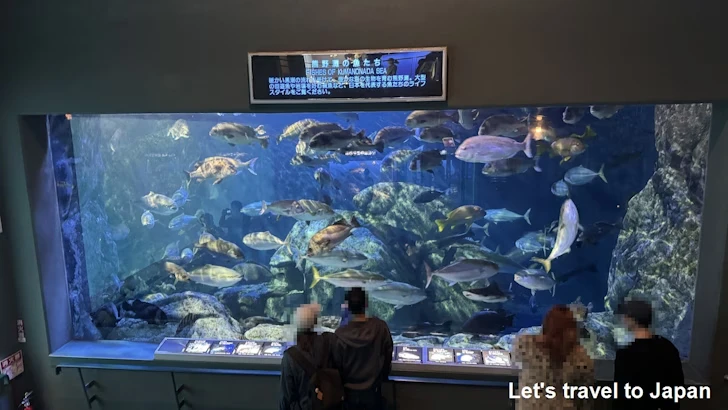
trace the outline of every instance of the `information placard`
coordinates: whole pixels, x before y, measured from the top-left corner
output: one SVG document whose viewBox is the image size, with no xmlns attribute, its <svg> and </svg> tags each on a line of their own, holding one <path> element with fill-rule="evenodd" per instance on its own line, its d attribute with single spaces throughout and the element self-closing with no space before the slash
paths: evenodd
<svg viewBox="0 0 728 410">
<path fill-rule="evenodd" d="M 484 365 L 495 366 L 500 366 L 507 367 L 511 366 L 510 355 L 508 351 L 502 350 L 489 350 L 483 352 L 484 360 Z"/>
<path fill-rule="evenodd" d="M 249 53 L 248 58 L 251 104 L 339 103 L 417 102 L 446 100 L 447 66 L 447 51 L 445 47 L 411 49 L 382 49 Z"/>
<path fill-rule="evenodd" d="M 262 356 L 281 356 L 285 350 L 285 344 L 280 342 L 265 342 L 262 349 Z"/>
<path fill-rule="evenodd" d="M 183 353 L 198 354 L 203 354 L 208 353 L 212 343 L 206 340 L 192 340 L 187 343 Z"/>
<path fill-rule="evenodd" d="M 252 341 L 246 341 L 244 342 L 240 342 L 236 348 L 233 354 L 244 356 L 253 356 L 260 355 L 262 348 L 263 344 L 258 342 Z"/>
<path fill-rule="evenodd" d="M 422 363 L 422 356 L 423 356 L 421 347 L 399 346 L 396 349 L 396 360 L 398 361 L 412 363 Z"/>
<path fill-rule="evenodd" d="M 452 349 L 444 348 L 436 348 L 428 348 L 428 361 L 435 363 L 454 363 L 454 353 Z"/>
<path fill-rule="evenodd" d="M 482 352 L 478 350 L 464 349 L 455 349 L 455 355 L 456 363 L 466 365 L 478 365 L 483 364 L 483 357 Z"/>
<path fill-rule="evenodd" d="M 215 341 L 212 345 L 209 351 L 210 354 L 219 355 L 228 355 L 232 354 L 236 346 L 236 342 L 226 341 Z"/>
</svg>

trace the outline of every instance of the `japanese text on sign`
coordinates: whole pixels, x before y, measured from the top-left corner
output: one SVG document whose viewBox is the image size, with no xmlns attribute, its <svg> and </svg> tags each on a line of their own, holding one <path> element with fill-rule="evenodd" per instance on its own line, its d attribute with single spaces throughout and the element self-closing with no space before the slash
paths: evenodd
<svg viewBox="0 0 728 410">
<path fill-rule="evenodd" d="M 424 87 L 427 79 L 425 74 L 415 75 L 354 75 L 341 78 L 312 75 L 308 77 L 269 77 L 269 95 L 329 95 L 331 89 L 371 89 Z M 318 70 L 306 70 L 312 72 Z"/>
</svg>

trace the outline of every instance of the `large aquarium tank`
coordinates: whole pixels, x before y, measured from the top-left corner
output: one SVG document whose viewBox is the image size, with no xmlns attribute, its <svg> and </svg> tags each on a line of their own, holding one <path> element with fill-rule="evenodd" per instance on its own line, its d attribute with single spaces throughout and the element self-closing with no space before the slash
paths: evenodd
<svg viewBox="0 0 728 410">
<path fill-rule="evenodd" d="M 515 335 L 538 332 L 544 314 L 555 304 L 568 304 L 583 325 L 582 342 L 595 358 L 612 358 L 615 352 L 614 309 L 626 297 L 651 300 L 656 311 L 656 331 L 675 342 L 684 357 L 689 353 L 711 109 L 710 104 L 544 107 L 313 113 L 229 113 L 48 116 L 75 338 L 81 340 L 115 340 L 158 343 L 166 336 L 246 340 L 287 340 L 293 311 L 302 303 L 317 302 L 324 309 L 318 325 L 331 332 L 339 326 L 347 287 L 365 287 L 369 298 L 368 313 L 388 322 L 395 344 L 509 350 Z"/>
</svg>

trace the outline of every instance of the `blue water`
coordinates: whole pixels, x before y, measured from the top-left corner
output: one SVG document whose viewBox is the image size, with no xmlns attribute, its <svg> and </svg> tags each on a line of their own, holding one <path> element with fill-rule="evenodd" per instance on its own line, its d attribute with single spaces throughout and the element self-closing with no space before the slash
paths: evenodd
<svg viewBox="0 0 728 410">
<path fill-rule="evenodd" d="M 306 199 L 324 201 L 324 194 L 330 196 L 336 212 L 359 212 L 354 196 L 379 182 L 401 182 L 439 189 L 458 188 L 444 209 L 445 213 L 461 205 L 477 205 L 485 209 L 506 208 L 521 215 L 530 208 L 531 227 L 522 220 L 490 224 L 488 237 L 476 230 L 475 239 L 488 249 L 508 253 L 523 234 L 544 229 L 557 219 L 564 199 L 551 194 L 551 184 L 562 178 L 568 169 L 581 165 L 596 172 L 603 163 L 608 184 L 597 178 L 587 184 L 571 187 L 571 198 L 577 206 L 584 228 L 600 222 L 619 224 L 630 198 L 641 190 L 653 172 L 657 155 L 654 146 L 654 106 L 626 106 L 611 118 L 599 120 L 588 113 L 574 126 L 560 120 L 564 107 L 493 109 L 481 109 L 475 129 L 467 130 L 455 123 L 446 123 L 460 141 L 477 134 L 479 124 L 490 115 L 506 113 L 521 117 L 538 113 L 546 117 L 561 137 L 583 133 L 588 124 L 598 135 L 586 140 L 587 151 L 565 163 L 547 153 L 538 160 L 542 171 L 495 178 L 481 174 L 482 165 L 462 162 L 449 151 L 447 161 L 432 174 L 411 172 L 405 163 L 392 178 L 379 173 L 381 158 L 395 149 L 444 149 L 443 144 L 424 144 L 415 138 L 370 157 L 341 158 L 342 163 L 332 161 L 323 166 L 342 186 L 341 190 L 328 187 L 321 191 L 313 176 L 316 168 L 290 165 L 298 138 L 275 142 L 286 126 L 306 118 L 361 130 L 371 137 L 384 126 L 403 126 L 410 112 L 359 112 L 357 121 L 348 122 L 333 113 L 227 114 L 167 114 L 74 116 L 69 125 L 56 118 L 59 133 L 70 133 L 70 139 L 58 137 L 53 159 L 73 156 L 72 172 L 57 173 L 61 206 L 75 207 L 83 227 L 82 240 L 66 231 L 66 245 L 86 248 L 82 275 L 68 279 L 76 287 L 79 279 L 88 283 L 80 288 L 86 307 L 95 319 L 104 307 L 125 300 L 154 300 L 148 296 L 159 293 L 168 299 L 183 291 L 212 295 L 224 302 L 231 318 L 241 323 L 250 316 L 269 316 L 279 322 L 287 322 L 298 303 L 315 300 L 324 305 L 324 315 L 338 316 L 344 292 L 323 281 L 311 291 L 312 274 L 308 265 L 302 271 L 270 266 L 273 257 L 284 251 L 250 250 L 239 237 L 222 236 L 242 249 L 246 261 L 261 264 L 275 272 L 263 281 L 274 287 L 284 283 L 288 293 L 280 304 L 263 301 L 266 296 L 243 289 L 240 295 L 260 301 L 259 305 L 230 305 L 217 288 L 186 282 L 171 287 L 173 280 L 159 268 L 167 245 L 179 241 L 179 250 L 193 248 L 203 230 L 200 225 L 181 232 L 167 228 L 170 218 L 180 214 L 210 213 L 217 225 L 221 212 L 237 199 L 244 205 L 259 201 Z M 589 245 L 571 247 L 572 251 L 552 263 L 555 274 L 571 273 L 569 281 L 557 284 L 554 296 L 544 291 L 537 292 L 534 306 L 529 301 L 531 291 L 513 282 L 513 274 L 500 273 L 491 279 L 503 290 L 511 288 L 515 299 L 501 305 L 471 304 L 460 292 L 472 286 L 462 282 L 451 289 L 437 277 L 426 291 L 427 300 L 395 310 L 377 301 L 372 302 L 394 328 L 414 326 L 421 322 L 437 323 L 453 319 L 436 306 L 444 298 L 459 307 L 452 333 L 457 333 L 457 326 L 480 309 L 501 309 L 516 315 L 512 325 L 498 333 L 504 334 L 540 324 L 544 312 L 555 303 L 569 304 L 579 297 L 596 311 L 603 311 L 609 270 L 618 233 L 618 228 Z M 189 201 L 171 216 L 156 215 L 153 229 L 141 225 L 140 218 L 145 208 L 139 199 L 151 191 L 169 196 L 186 183 L 184 172 L 194 170 L 193 164 L 213 155 L 243 154 L 243 162 L 257 157 L 256 176 L 244 170 L 214 186 L 211 179 L 189 183 Z M 262 125 L 270 139 L 268 149 L 257 144 L 232 146 L 208 136 L 211 128 L 219 122 L 234 122 L 256 127 Z M 243 234 L 268 231 L 284 241 L 294 229 L 307 229 L 293 218 L 269 214 L 244 217 Z M 421 265 L 397 278 L 411 285 L 424 288 L 424 269 Z M 176 120 L 185 120 L 189 126 L 189 138 L 174 140 L 166 133 Z M 387 246 L 410 235 L 405 225 L 402 236 L 376 238 Z M 102 337 L 126 339 L 128 334 L 113 329 Z M 127 290 L 137 275 L 145 285 Z M 241 262 L 215 262 L 229 269 Z M 165 336 L 175 325 L 157 328 Z M 120 326 L 118 320 L 104 323 L 105 328 Z M 402 253 L 393 251 L 386 258 L 402 258 Z M 182 268 L 193 269 L 199 265 L 179 263 Z M 436 239 L 437 234 L 429 234 L 420 241 Z M 75 212 L 65 212 L 65 219 L 72 219 Z M 420 230 L 434 229 L 433 222 Z M 390 276 L 389 270 L 374 273 Z M 410 262 L 397 260 L 398 267 Z M 327 269 L 327 274 L 343 269 Z M 404 60 L 399 69 L 407 69 Z M 525 268 L 533 263 L 525 259 Z"/>
</svg>

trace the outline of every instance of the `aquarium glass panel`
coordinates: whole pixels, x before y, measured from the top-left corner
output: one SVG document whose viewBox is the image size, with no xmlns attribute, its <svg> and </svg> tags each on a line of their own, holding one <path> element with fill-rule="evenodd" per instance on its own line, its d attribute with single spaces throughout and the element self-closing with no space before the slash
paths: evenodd
<svg viewBox="0 0 728 410">
<path fill-rule="evenodd" d="M 616 346 L 614 310 L 626 297 L 648 299 L 655 308 L 655 330 L 675 343 L 684 357 L 689 352 L 711 108 L 709 104 L 659 105 L 463 109 L 446 111 L 235 114 L 230 113 L 48 116 L 54 162 L 75 338 L 82 340 L 118 340 L 157 343 L 165 337 L 273 341 L 291 338 L 286 327 L 298 305 L 315 301 L 323 307 L 319 325 L 331 331 L 341 325 L 346 287 L 361 286 L 369 293 L 368 313 L 386 320 L 397 345 L 509 350 L 515 335 L 538 332 L 545 313 L 555 304 L 569 304 L 580 323 L 582 342 L 595 357 L 613 358 Z"/>
</svg>

